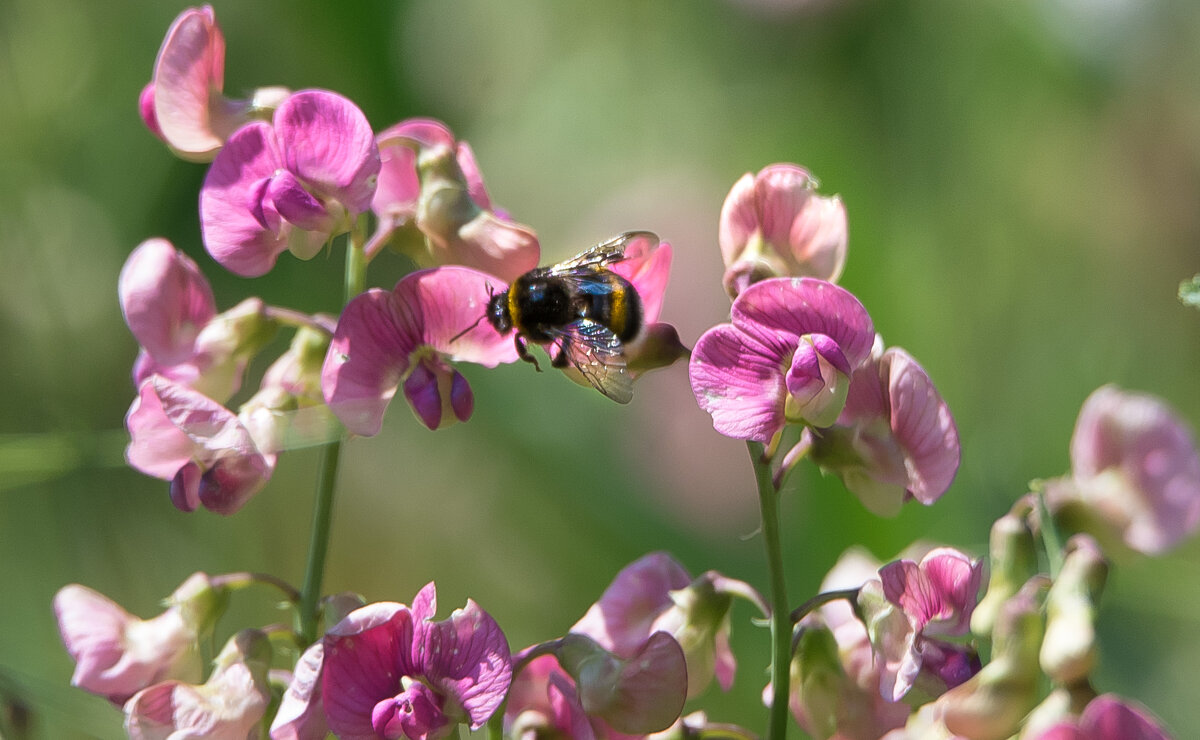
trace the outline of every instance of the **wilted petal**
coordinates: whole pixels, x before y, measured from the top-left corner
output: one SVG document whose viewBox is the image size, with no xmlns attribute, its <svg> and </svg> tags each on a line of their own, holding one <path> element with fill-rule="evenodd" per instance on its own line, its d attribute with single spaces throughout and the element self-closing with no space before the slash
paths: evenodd
<svg viewBox="0 0 1200 740">
<path fill-rule="evenodd" d="M 286 167 L 319 196 L 337 201 L 352 213 L 363 213 L 370 208 L 380 167 L 380 159 L 373 132 L 361 110 L 345 97 L 323 90 L 306 90 L 291 94 L 275 112 L 274 125 Z"/>
<path fill-rule="evenodd" d="M 697 342 L 690 359 L 689 374 L 692 389 L 698 405 L 712 416 L 714 428 L 720 433 L 733 438 L 767 442 L 783 427 L 786 390 L 781 356 L 768 347 L 729 324 L 721 324 L 707 331 Z"/>
<path fill-rule="evenodd" d="M 278 255 L 288 248 L 288 229 L 273 206 L 264 200 L 265 188 L 270 179 L 283 165 L 270 125 L 263 122 L 253 122 L 243 127 L 230 137 L 209 168 L 200 192 L 200 216 L 202 235 L 205 247 L 215 260 L 234 273 L 246 277 L 256 277 L 267 273 L 274 265 Z"/>
<path fill-rule="evenodd" d="M 188 360 L 193 354 L 195 341 L 200 331 L 216 315 L 215 302 L 210 285 L 194 261 L 165 239 L 155 238 L 143 242 L 131 253 L 121 271 L 118 287 L 121 306 L 126 322 L 137 341 L 159 364 L 172 365 Z"/>
</svg>

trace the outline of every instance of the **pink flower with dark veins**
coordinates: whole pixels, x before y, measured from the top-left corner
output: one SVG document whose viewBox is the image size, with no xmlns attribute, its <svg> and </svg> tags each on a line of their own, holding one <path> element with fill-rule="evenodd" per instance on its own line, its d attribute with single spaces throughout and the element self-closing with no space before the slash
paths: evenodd
<svg viewBox="0 0 1200 740">
<path fill-rule="evenodd" d="M 831 425 L 843 410 L 853 371 L 867 359 L 875 336 L 872 321 L 860 302 L 847 291 L 831 283 L 811 278 L 774 278 L 755 283 L 739 294 L 731 309 L 732 323 L 717 325 L 700 337 L 693 352 L 689 371 L 693 392 L 700 407 L 711 414 L 716 431 L 734 438 L 767 443 L 789 422 L 821 427 Z"/>
<path fill-rule="evenodd" d="M 465 378 L 448 361 L 468 361 L 489 367 L 516 361 L 517 355 L 510 337 L 501 336 L 482 320 L 489 295 L 505 290 L 507 286 L 496 278 L 466 267 L 450 266 L 414 272 L 400 280 L 392 291 L 372 289 L 354 298 L 344 309 L 331 342 L 321 378 L 326 402 L 346 427 L 355 434 L 370 436 L 379 433 L 385 409 L 400 387 L 420 421 L 431 430 L 469 418 L 473 410 L 474 396 Z"/>
<path fill-rule="evenodd" d="M 511 655 L 503 633 L 491 617 L 471 601 L 442 621 L 433 622 L 437 598 L 433 582 L 418 592 L 411 608 L 402 604 L 382 602 L 356 609 L 324 636 L 320 695 L 329 729 L 342 740 L 366 740 L 408 738 L 437 739 L 453 733 L 458 724 L 467 724 L 473 731 L 481 727 L 504 702 L 512 679 Z"/>
</svg>

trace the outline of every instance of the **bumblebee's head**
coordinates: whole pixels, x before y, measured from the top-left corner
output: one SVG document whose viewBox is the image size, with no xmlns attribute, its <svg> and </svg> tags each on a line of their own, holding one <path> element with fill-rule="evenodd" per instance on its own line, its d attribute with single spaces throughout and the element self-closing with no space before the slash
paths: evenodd
<svg viewBox="0 0 1200 740">
<path fill-rule="evenodd" d="M 508 304 L 508 291 L 503 291 L 490 297 L 488 303 L 486 316 L 490 324 L 500 333 L 506 333 L 514 327 Z"/>
</svg>

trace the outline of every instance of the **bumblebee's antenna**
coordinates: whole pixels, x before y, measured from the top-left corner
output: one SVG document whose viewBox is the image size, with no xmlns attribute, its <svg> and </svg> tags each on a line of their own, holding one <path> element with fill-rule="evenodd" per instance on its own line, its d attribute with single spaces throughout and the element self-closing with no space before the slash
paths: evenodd
<svg viewBox="0 0 1200 740">
<path fill-rule="evenodd" d="M 486 313 L 482 315 L 473 323 L 465 329 L 457 334 L 448 341 L 452 343 L 479 325 L 487 315 Z"/>
<path fill-rule="evenodd" d="M 487 315 L 486 308 L 485 311 L 476 321 L 453 337 L 449 341 L 451 344 L 464 335 L 479 325 Z M 489 306 L 494 295 L 492 284 L 487 283 L 488 300 Z"/>
</svg>

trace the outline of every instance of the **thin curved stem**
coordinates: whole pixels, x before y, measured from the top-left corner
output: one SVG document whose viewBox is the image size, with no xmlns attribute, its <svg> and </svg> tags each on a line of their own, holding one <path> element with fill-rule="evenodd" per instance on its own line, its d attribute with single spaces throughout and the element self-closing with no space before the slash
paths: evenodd
<svg viewBox="0 0 1200 740">
<path fill-rule="evenodd" d="M 771 665 L 772 698 L 768 717 L 767 740 L 783 740 L 786 736 L 788 721 L 788 700 L 790 675 L 792 623 L 787 600 L 778 512 L 779 492 L 774 486 L 772 472 L 762 443 L 747 442 L 754 470 L 759 497 L 762 522 L 762 531 L 766 552 L 770 583 L 772 660 Z"/>
</svg>

